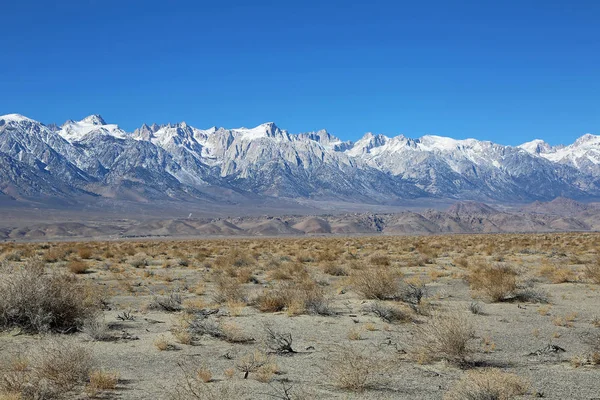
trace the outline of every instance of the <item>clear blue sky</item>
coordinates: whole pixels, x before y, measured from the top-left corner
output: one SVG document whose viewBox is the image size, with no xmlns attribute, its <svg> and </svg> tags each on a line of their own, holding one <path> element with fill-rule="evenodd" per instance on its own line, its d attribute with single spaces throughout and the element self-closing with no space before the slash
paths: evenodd
<svg viewBox="0 0 600 400">
<path fill-rule="evenodd" d="M 570 142 L 587 132 L 600 134 L 600 0 L 421 1 L 312 1 L 233 1 L 69 0 L 59 1 L 3 0 L 0 14 L 0 114 L 17 112 L 45 122 L 61 122 L 97 113 L 131 131 L 143 123 L 185 121 L 194 126 L 253 126 L 270 120 L 293 133 L 324 128 L 345 139 L 356 139 L 368 131 L 393 135 L 402 133 L 413 138 L 430 133 L 459 138 L 472 137 L 514 145 L 540 136 L 553 144 Z"/>
</svg>

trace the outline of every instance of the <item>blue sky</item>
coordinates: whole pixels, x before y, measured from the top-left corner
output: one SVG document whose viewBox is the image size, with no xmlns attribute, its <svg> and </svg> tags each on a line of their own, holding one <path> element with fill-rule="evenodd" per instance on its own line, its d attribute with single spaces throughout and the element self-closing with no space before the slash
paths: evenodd
<svg viewBox="0 0 600 400">
<path fill-rule="evenodd" d="M 368 131 L 390 135 L 404 134 L 411 137 L 432 134 L 461 138 L 472 137 L 513 145 L 539 137 L 553 144 L 569 143 L 586 132 L 600 133 L 600 1 L 511 1 L 326 1 L 208 1 L 94 0 L 59 1 L 3 0 L 0 33 L 0 114 L 16 112 L 49 123 L 82 118 L 95 112 L 131 131 L 143 123 L 184 121 L 195 126 L 253 126 L 270 120 L 293 133 L 324 128 L 344 139 L 357 139 Z"/>
</svg>

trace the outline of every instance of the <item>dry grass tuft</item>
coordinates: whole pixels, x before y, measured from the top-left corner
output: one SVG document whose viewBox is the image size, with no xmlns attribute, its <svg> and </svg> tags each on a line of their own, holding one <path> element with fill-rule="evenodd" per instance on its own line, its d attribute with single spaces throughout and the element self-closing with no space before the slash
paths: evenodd
<svg viewBox="0 0 600 400">
<path fill-rule="evenodd" d="M 328 376 L 337 387 L 356 392 L 363 392 L 365 389 L 373 387 L 382 382 L 382 374 L 387 369 L 385 360 L 370 353 L 358 350 L 352 347 L 339 346 L 328 356 L 329 362 L 328 366 L 324 370 L 326 376 Z"/>
<path fill-rule="evenodd" d="M 98 393 L 106 391 L 115 390 L 119 380 L 119 374 L 114 372 L 108 372 L 98 370 L 92 371 L 89 377 L 89 382 L 86 387 L 86 391 L 89 397 L 96 397 Z"/>
<path fill-rule="evenodd" d="M 483 297 L 488 299 L 493 302 L 497 302 L 505 300 L 514 295 L 517 288 L 516 278 L 517 274 L 513 269 L 507 266 L 498 264 L 492 266 L 485 264 L 479 266 L 471 272 L 468 279 L 472 290 Z"/>
<path fill-rule="evenodd" d="M 71 260 L 67 265 L 67 267 L 70 272 L 74 274 L 83 274 L 87 272 L 89 268 L 88 264 L 83 261 L 79 260 Z"/>
<path fill-rule="evenodd" d="M 63 398 L 71 396 L 77 387 L 82 386 L 87 380 L 93 364 L 91 353 L 87 349 L 68 340 L 46 340 L 34 348 L 30 348 L 26 353 L 6 360 L 0 367 L 0 392 L 17 395 L 24 399 L 40 399 Z"/>
<path fill-rule="evenodd" d="M 370 268 L 355 272 L 351 278 L 354 289 L 361 294 L 364 298 L 369 299 L 389 300 L 398 298 L 399 294 L 399 279 L 401 278 L 401 274 L 390 268 Z"/>
<path fill-rule="evenodd" d="M 511 373 L 507 373 L 497 369 L 469 370 L 457 384 L 444 395 L 444 400 L 509 400 L 527 393 L 529 385 L 523 378 Z"/>
<path fill-rule="evenodd" d="M 455 311 L 445 313 L 434 313 L 431 319 L 426 323 L 418 326 L 414 335 L 415 343 L 414 355 L 419 363 L 427 363 L 432 361 L 443 360 L 456 364 L 463 364 L 467 362 L 474 349 L 469 345 L 475 338 L 475 331 L 473 326 L 469 319 L 462 313 Z"/>
</svg>

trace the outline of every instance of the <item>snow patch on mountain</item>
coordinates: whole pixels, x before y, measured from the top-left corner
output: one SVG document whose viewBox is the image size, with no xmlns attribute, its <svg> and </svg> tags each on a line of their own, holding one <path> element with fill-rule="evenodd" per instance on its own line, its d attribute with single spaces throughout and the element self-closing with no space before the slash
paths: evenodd
<svg viewBox="0 0 600 400">
<path fill-rule="evenodd" d="M 64 123 L 57 133 L 70 142 L 75 142 L 80 141 L 92 132 L 103 135 L 107 135 L 122 139 L 123 139 L 129 136 L 125 131 L 121 129 L 115 124 L 106 124 L 100 115 L 91 115 L 79 121 L 74 121 L 70 120 Z"/>
</svg>

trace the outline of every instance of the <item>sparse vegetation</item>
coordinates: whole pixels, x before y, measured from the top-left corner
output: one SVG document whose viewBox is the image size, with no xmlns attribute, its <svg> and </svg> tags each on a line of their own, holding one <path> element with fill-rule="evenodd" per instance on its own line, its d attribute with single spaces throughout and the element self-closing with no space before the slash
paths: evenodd
<svg viewBox="0 0 600 400">
<path fill-rule="evenodd" d="M 49 331 L 69 333 L 75 332 L 83 326 L 84 321 L 94 318 L 100 309 L 101 303 L 101 297 L 96 289 L 74 277 L 59 273 L 46 273 L 39 267 L 27 265 L 14 273 L 0 277 L 0 329 L 5 329 L 17 327 L 29 332 L 44 332 Z"/>
<path fill-rule="evenodd" d="M 329 356 L 329 365 L 325 368 L 325 373 L 335 385 L 342 389 L 358 392 L 362 392 L 367 389 L 382 383 L 383 377 L 383 372 L 387 369 L 385 360 L 372 354 L 368 354 L 363 350 L 358 350 L 350 347 L 338 346 L 333 350 Z"/>
<path fill-rule="evenodd" d="M 529 386 L 525 380 L 515 374 L 503 372 L 497 369 L 484 369 L 482 370 L 475 370 L 466 372 L 462 379 L 450 390 L 444 396 L 444 400 L 510 400 L 522 395 L 526 394 Z"/>
<path fill-rule="evenodd" d="M 0 399 L 28 399 L 31 392 L 42 398 L 33 377 L 34 352 L 61 338 L 102 356 L 69 390 L 52 389 L 55 398 L 100 398 L 137 396 L 138 391 L 158 398 L 191 399 L 243 398 L 321 398 L 352 396 L 372 398 L 388 394 L 394 398 L 440 397 L 440 389 L 424 379 L 433 373 L 448 398 L 513 398 L 510 380 L 504 374 L 527 375 L 534 362 L 538 375 L 564 361 L 561 357 L 548 357 L 555 347 L 548 346 L 523 357 L 547 341 L 565 348 L 572 367 L 561 363 L 561 380 L 579 383 L 567 392 L 559 379 L 537 396 L 559 397 L 590 392 L 590 382 L 575 375 L 596 370 L 600 361 L 599 345 L 592 340 L 600 325 L 594 305 L 600 294 L 594 275 L 598 261 L 598 234 L 504 234 L 412 237 L 238 238 L 234 239 L 40 243 L 0 243 L 0 285 L 9 289 L 0 295 L 2 383 Z M 130 366 L 121 380 L 117 373 L 122 362 Z M 142 392 L 136 374 L 148 376 Z M 20 383 L 31 382 L 26 391 L 17 388 Z M 471 369 L 459 380 L 462 368 Z M 410 389 L 404 390 L 404 381 L 410 381 Z M 303 394 L 308 386 L 316 393 Z M 181 361 L 187 371 L 176 369 Z M 503 369 L 488 371 L 487 365 Z M 415 366 L 415 362 L 432 365 Z"/>
<path fill-rule="evenodd" d="M 518 273 L 508 266 L 496 264 L 498 265 L 480 265 L 473 270 L 469 276 L 469 282 L 472 289 L 479 295 L 493 302 L 497 302 L 505 300 L 513 296 L 517 288 L 516 277 Z"/>
<path fill-rule="evenodd" d="M 439 312 L 433 314 L 431 319 L 424 324 L 417 327 L 415 335 L 415 344 L 414 353 L 418 361 L 422 363 L 439 360 L 445 360 L 452 363 L 458 364 L 462 364 L 468 361 L 473 351 L 471 343 L 475 338 L 475 330 L 472 324 L 464 314 L 457 311 L 443 313 Z"/>
<path fill-rule="evenodd" d="M 25 399 L 39 399 L 66 398 L 74 393 L 77 387 L 81 387 L 88 379 L 94 361 L 89 351 L 80 345 L 76 344 L 69 340 L 45 340 L 37 346 L 10 358 L 2 360 L 0 380 L 0 394 L 5 393 Z"/>
</svg>

